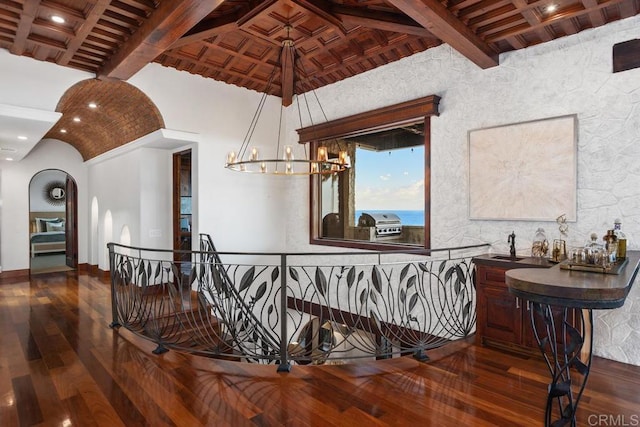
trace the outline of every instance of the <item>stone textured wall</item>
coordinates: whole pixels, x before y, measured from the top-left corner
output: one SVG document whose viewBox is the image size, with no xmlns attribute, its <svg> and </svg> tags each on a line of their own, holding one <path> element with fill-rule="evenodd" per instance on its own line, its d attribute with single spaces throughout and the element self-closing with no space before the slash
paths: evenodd
<svg viewBox="0 0 640 427">
<path fill-rule="evenodd" d="M 515 230 L 518 254 L 528 254 L 536 229 L 543 226 L 549 239 L 560 237 L 555 222 L 500 221 L 471 221 L 468 212 L 468 130 L 571 114 L 578 114 L 578 221 L 569 224 L 568 246 L 583 245 L 592 230 L 603 236 L 607 228 L 612 228 L 614 219 L 621 218 L 624 229 L 630 237 L 629 249 L 640 250 L 640 98 L 640 69 L 612 74 L 612 48 L 615 43 L 640 37 L 640 15 L 607 26 L 526 49 L 501 55 L 500 66 L 485 70 L 480 69 L 446 45 L 413 56 L 318 90 L 317 94 L 330 120 L 432 94 L 441 96 L 441 115 L 432 119 L 431 231 L 433 248 L 483 242 L 492 242 L 494 252 L 508 253 L 507 235 Z M 631 290 L 626 306 L 617 310 L 596 313 L 595 353 L 600 356 L 640 365 L 640 283 Z M 287 250 L 308 250 L 308 185 L 305 180 L 290 183 L 288 221 Z M 288 136 L 293 144 L 296 140 L 295 128 L 300 127 L 296 111 L 290 109 L 288 119 L 289 129 Z"/>
</svg>

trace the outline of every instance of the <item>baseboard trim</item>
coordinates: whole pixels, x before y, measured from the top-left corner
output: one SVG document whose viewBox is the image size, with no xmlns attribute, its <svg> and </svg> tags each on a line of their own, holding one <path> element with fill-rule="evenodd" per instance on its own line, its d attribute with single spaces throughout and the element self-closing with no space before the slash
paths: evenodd
<svg viewBox="0 0 640 427">
<path fill-rule="evenodd" d="M 0 280 L 5 281 L 9 281 L 24 280 L 24 279 L 28 280 L 30 276 L 30 269 L 21 269 L 19 270 L 14 270 L 4 271 L 0 273 Z"/>
<path fill-rule="evenodd" d="M 107 271 L 98 269 L 97 276 L 101 281 L 109 282 L 110 280 L 110 271 Z"/>
<path fill-rule="evenodd" d="M 92 276 L 98 276 L 99 272 L 99 268 L 98 265 L 90 265 L 89 263 L 88 268 L 88 274 Z"/>
</svg>

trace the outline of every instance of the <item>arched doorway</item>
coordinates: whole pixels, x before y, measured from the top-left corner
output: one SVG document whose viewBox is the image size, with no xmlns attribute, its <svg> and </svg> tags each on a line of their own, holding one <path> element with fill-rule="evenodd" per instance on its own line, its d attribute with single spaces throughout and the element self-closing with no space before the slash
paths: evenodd
<svg viewBox="0 0 640 427">
<path fill-rule="evenodd" d="M 55 169 L 46 169 L 35 174 L 32 178 L 29 185 L 30 257 L 30 270 L 31 274 L 45 273 L 77 269 L 78 259 L 77 210 L 77 186 L 73 177 L 61 170 Z"/>
</svg>

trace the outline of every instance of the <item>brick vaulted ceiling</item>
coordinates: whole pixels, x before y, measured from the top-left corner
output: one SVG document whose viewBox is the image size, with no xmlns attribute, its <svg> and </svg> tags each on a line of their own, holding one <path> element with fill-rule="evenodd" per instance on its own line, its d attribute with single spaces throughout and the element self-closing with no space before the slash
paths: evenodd
<svg viewBox="0 0 640 427">
<path fill-rule="evenodd" d="M 283 97 L 283 104 L 289 104 L 291 96 L 332 83 L 445 43 L 482 68 L 498 66 L 498 54 L 545 42 L 640 13 L 640 0 L 263 0 L 99 0 L 89 1 L 67 0 L 0 0 L 0 46 L 13 53 L 94 73 L 100 81 L 126 80 L 151 62 L 243 87 Z M 283 41 L 288 38 L 294 41 L 297 57 L 280 67 Z M 64 18 L 64 23 L 51 22 L 54 14 Z M 290 70 L 294 78 L 283 78 Z"/>
</svg>

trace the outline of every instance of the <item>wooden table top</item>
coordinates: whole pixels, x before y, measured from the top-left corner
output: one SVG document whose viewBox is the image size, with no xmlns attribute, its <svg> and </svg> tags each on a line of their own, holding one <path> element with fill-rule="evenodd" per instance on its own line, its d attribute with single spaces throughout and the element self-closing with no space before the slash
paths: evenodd
<svg viewBox="0 0 640 427">
<path fill-rule="evenodd" d="M 628 262 L 619 274 L 609 274 L 560 269 L 559 265 L 547 269 L 533 268 L 527 268 L 507 270 L 505 280 L 511 293 L 517 296 L 530 301 L 574 308 L 609 309 L 622 306 L 636 278 L 640 265 L 640 251 L 627 251 Z"/>
</svg>

